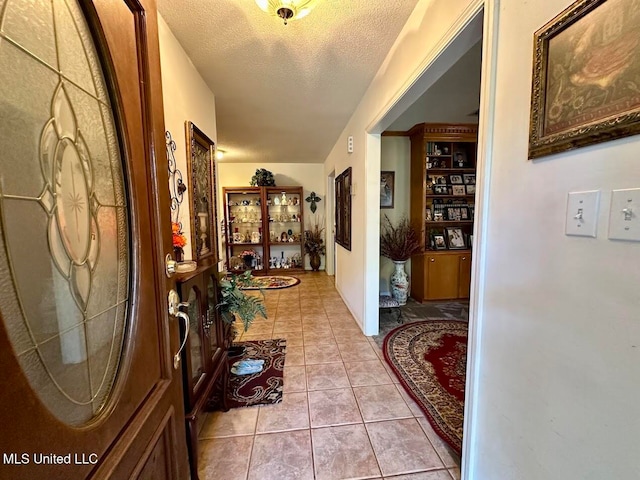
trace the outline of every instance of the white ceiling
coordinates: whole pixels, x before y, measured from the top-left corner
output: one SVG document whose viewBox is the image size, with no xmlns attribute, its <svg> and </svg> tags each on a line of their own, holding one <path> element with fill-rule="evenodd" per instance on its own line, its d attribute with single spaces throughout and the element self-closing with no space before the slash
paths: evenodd
<svg viewBox="0 0 640 480">
<path fill-rule="evenodd" d="M 446 123 L 478 123 L 478 115 L 473 115 L 479 108 L 481 68 L 482 41 L 479 41 L 448 70 L 411 106 L 386 130 L 395 131 L 407 131 L 417 124 L 423 122 Z"/>
<path fill-rule="evenodd" d="M 215 95 L 219 148 L 226 151 L 224 162 L 282 162 L 323 163 L 337 140 L 416 4 L 418 0 L 320 0 L 315 9 L 307 17 L 284 26 L 279 18 L 268 16 L 251 0 L 158 0 L 159 11 Z"/>
</svg>

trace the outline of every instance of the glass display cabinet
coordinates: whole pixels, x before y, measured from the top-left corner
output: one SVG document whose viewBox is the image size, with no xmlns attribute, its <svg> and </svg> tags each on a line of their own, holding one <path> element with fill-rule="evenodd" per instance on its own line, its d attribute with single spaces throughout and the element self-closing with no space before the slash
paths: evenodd
<svg viewBox="0 0 640 480">
<path fill-rule="evenodd" d="M 294 269 L 303 269 L 304 252 L 303 247 L 304 224 L 303 213 L 303 194 L 302 187 L 266 187 L 265 191 L 268 226 L 267 249 L 268 267 L 269 273 L 276 273 L 282 271 Z"/>
<path fill-rule="evenodd" d="M 227 268 L 230 272 L 238 273 L 250 269 L 256 274 L 275 273 L 293 270 L 302 270 L 304 266 L 303 237 L 304 232 L 303 203 L 303 187 L 288 186 L 290 187 L 223 187 L 226 228 Z"/>
<path fill-rule="evenodd" d="M 227 269 L 232 272 L 239 272 L 250 269 L 256 274 L 265 273 L 265 251 L 263 243 L 264 224 L 263 219 L 263 193 L 260 187 L 248 187 L 244 188 L 223 188 L 226 225 Z"/>
<path fill-rule="evenodd" d="M 206 266 L 200 266 L 194 271 L 177 275 L 176 285 L 180 298 L 187 303 L 185 310 L 189 317 L 189 330 L 181 359 L 188 449 L 192 478 L 197 479 L 198 464 L 198 434 L 203 422 L 204 412 L 215 409 L 227 409 L 225 399 L 229 373 L 227 354 L 233 338 L 232 326 L 224 321 L 217 307 L 220 302 L 217 278 L 217 264 Z M 180 331 L 183 339 L 186 332 Z"/>
</svg>

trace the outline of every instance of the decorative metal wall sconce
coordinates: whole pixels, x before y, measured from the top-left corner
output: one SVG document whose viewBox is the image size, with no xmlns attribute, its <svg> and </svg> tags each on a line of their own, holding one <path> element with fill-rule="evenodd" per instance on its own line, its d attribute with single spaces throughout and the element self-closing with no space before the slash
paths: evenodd
<svg viewBox="0 0 640 480">
<path fill-rule="evenodd" d="M 180 207 L 183 200 L 183 195 L 187 188 L 183 181 L 182 172 L 177 168 L 177 164 L 174 153 L 176 149 L 176 145 L 171 134 L 168 130 L 165 133 L 166 152 L 168 161 L 169 184 L 171 205 L 171 221 L 174 223 L 180 223 Z"/>
</svg>

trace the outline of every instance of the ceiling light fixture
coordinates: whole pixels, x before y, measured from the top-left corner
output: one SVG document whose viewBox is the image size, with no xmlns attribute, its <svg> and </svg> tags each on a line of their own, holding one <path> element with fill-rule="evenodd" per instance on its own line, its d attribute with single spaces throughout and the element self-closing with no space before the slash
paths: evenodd
<svg viewBox="0 0 640 480">
<path fill-rule="evenodd" d="M 222 160 L 224 157 L 225 153 L 226 152 L 220 149 L 216 149 L 215 156 L 215 158 L 218 160 Z"/>
<path fill-rule="evenodd" d="M 255 0 L 258 6 L 264 11 L 272 15 L 277 16 L 283 19 L 286 26 L 289 20 L 296 20 L 304 17 L 309 14 L 317 2 L 317 0 Z"/>
</svg>

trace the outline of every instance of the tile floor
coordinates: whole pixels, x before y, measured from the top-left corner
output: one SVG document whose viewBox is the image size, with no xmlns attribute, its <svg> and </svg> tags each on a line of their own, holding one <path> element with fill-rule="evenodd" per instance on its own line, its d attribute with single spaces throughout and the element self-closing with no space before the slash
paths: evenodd
<svg viewBox="0 0 640 480">
<path fill-rule="evenodd" d="M 287 338 L 283 403 L 276 405 L 233 409 L 228 412 L 213 412 L 206 420 L 200 434 L 200 478 L 208 480 L 301 480 L 380 479 L 413 480 L 451 480 L 460 478 L 459 459 L 437 436 L 413 401 L 409 398 L 385 363 L 380 348 L 371 337 L 364 336 L 334 287 L 332 278 L 323 273 L 306 273 L 299 276 L 301 283 L 293 288 L 265 291 L 265 299 L 269 319 L 256 321 L 240 339 Z"/>
</svg>

